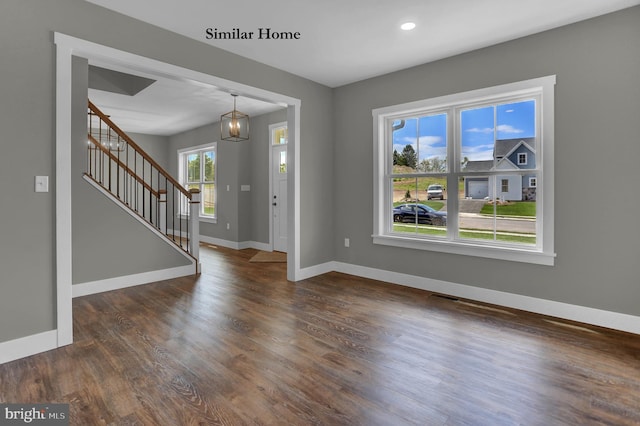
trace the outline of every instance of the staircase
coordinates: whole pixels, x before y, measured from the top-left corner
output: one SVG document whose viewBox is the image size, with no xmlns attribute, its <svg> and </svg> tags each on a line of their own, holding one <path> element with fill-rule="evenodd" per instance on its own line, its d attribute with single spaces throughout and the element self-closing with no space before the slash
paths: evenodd
<svg viewBox="0 0 640 426">
<path fill-rule="evenodd" d="M 90 101 L 88 101 L 88 117 L 87 170 L 84 177 L 107 192 L 113 200 L 132 212 L 160 235 L 195 260 L 196 272 L 198 274 L 199 238 L 199 213 L 200 194 L 198 189 L 186 189 L 157 163 L 124 132 Z"/>
</svg>

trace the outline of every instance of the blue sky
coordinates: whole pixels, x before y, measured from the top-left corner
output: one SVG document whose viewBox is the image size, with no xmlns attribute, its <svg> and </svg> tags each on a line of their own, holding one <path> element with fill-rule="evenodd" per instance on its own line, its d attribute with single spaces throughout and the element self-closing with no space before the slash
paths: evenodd
<svg viewBox="0 0 640 426">
<path fill-rule="evenodd" d="M 461 122 L 462 158 L 467 157 L 472 161 L 492 159 L 494 143 L 494 139 L 507 139 L 535 137 L 535 100 L 530 100 L 512 103 L 465 110 L 461 112 Z M 407 144 L 411 144 L 418 154 L 418 161 L 435 157 L 446 158 L 446 113 L 405 120 L 404 128 L 394 132 L 393 149 L 401 153 Z"/>
</svg>

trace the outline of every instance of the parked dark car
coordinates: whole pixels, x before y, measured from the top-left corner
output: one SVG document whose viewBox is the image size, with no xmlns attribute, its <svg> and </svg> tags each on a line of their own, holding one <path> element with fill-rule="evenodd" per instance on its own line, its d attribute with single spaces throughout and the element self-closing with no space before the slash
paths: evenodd
<svg viewBox="0 0 640 426">
<path fill-rule="evenodd" d="M 402 204 L 393 208 L 393 218 L 394 222 L 402 222 L 415 223 L 416 221 L 421 224 L 425 224 L 437 226 L 445 226 L 447 217 L 446 212 L 440 212 L 427 205 L 414 203 L 410 204 Z"/>
</svg>

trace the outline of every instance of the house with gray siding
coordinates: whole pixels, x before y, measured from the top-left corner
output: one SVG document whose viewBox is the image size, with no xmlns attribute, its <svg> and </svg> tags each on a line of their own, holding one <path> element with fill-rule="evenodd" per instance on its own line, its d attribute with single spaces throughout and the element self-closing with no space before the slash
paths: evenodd
<svg viewBox="0 0 640 426">
<path fill-rule="evenodd" d="M 496 199 L 512 201 L 535 200 L 537 180 L 536 175 L 531 173 L 524 173 L 516 175 L 510 174 L 485 177 L 471 176 L 464 178 L 464 197 L 470 199 Z M 520 139 L 496 140 L 493 152 L 494 160 L 467 161 L 463 172 L 492 172 L 500 170 L 507 170 L 511 171 L 535 169 L 536 165 L 535 138 L 524 138 Z"/>
</svg>

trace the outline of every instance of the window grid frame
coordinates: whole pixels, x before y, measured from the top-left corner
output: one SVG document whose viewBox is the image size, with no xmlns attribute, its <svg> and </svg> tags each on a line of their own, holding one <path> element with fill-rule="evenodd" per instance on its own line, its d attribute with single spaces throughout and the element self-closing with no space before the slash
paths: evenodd
<svg viewBox="0 0 640 426">
<path fill-rule="evenodd" d="M 217 142 L 178 150 L 179 176 L 179 181 L 187 191 L 192 186 L 197 186 L 200 192 L 202 198 L 200 204 L 198 215 L 201 220 L 210 221 L 215 223 L 217 219 L 218 203 L 217 188 L 218 190 L 217 179 L 218 168 L 217 165 Z M 188 168 L 189 156 L 196 154 L 200 156 L 200 171 L 199 169 L 200 180 L 196 181 L 189 180 L 189 166 Z M 214 214 L 205 214 L 204 190 L 204 186 L 214 184 L 213 202 Z M 206 166 L 205 154 L 208 152 L 214 152 L 213 158 L 214 172 L 213 181 L 204 181 Z M 180 215 L 184 217 L 188 207 L 185 202 L 181 202 Z"/>
<path fill-rule="evenodd" d="M 553 198 L 553 157 L 544 153 L 553 153 L 553 106 L 555 75 L 535 79 L 399 105 L 374 109 L 372 113 L 374 117 L 374 229 L 372 236 L 374 244 L 378 244 L 464 254 L 475 256 L 549 265 L 553 265 L 555 256 L 553 241 L 553 210 L 550 202 Z M 393 232 L 393 223 L 391 219 L 393 178 L 400 177 L 416 178 L 436 175 L 447 176 L 447 188 L 456 188 L 460 177 L 481 177 L 513 175 L 525 176 L 532 173 L 536 175 L 536 240 L 535 246 L 523 244 L 489 241 L 471 240 L 458 236 L 458 196 L 447 197 L 447 235 L 446 239 Z M 462 158 L 460 111 L 487 105 L 497 106 L 502 104 L 532 99 L 536 100 L 536 161 L 534 169 L 500 170 L 488 172 L 465 172 L 457 158 Z M 447 111 L 447 173 L 437 172 L 423 172 L 407 174 L 393 174 L 393 147 L 392 126 L 393 120 L 433 115 Z M 542 121 L 546 121 L 546 127 L 542 127 Z M 548 177 L 543 177 L 543 169 Z"/>
</svg>

